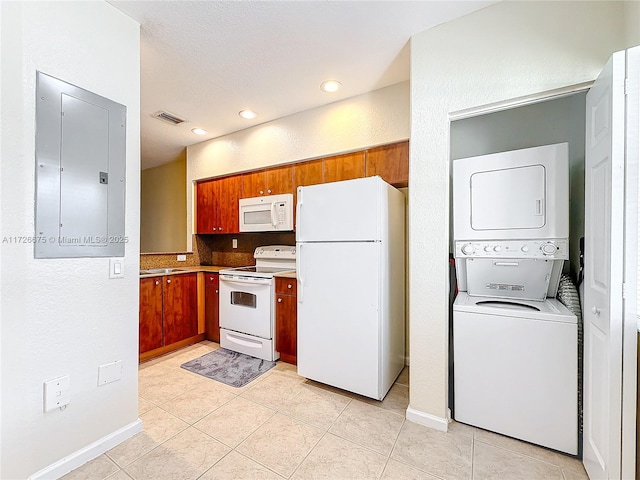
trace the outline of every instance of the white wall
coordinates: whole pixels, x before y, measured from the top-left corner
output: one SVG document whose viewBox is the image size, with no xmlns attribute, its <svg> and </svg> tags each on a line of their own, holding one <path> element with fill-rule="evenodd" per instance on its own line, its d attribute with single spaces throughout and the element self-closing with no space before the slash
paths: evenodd
<svg viewBox="0 0 640 480">
<path fill-rule="evenodd" d="M 410 403 L 408 419 L 446 429 L 447 406 L 448 266 L 449 240 L 449 113 L 524 96 L 595 79 L 611 53 L 625 47 L 623 5 L 618 2 L 501 2 L 462 18 L 416 35 L 411 39 L 411 133 L 409 189 L 409 246 L 411 338 Z"/>
<path fill-rule="evenodd" d="M 0 2 L 1 22 L 1 159 L 0 178 L 1 212 L 0 239 L 18 236 L 31 237 L 34 233 L 34 195 L 35 73 L 39 70 L 127 106 L 126 222 L 125 279 L 108 279 L 108 258 L 65 259 L 33 259 L 33 245 L 0 242 L 1 380 L 1 478 L 12 479 L 25 478 L 75 454 L 86 446 L 128 427 L 137 428 L 137 373 L 140 149 L 139 144 L 139 26 L 109 4 L 101 2 Z M 43 381 L 65 374 L 71 377 L 71 403 L 66 409 L 43 413 Z M 98 365 L 122 359 L 123 368 L 121 380 L 101 387 L 97 386 Z"/>
<path fill-rule="evenodd" d="M 219 138 L 197 144 L 187 148 L 187 228 L 188 248 L 190 251 L 193 229 L 193 181 L 200 179 L 319 157 L 363 149 L 368 147 L 395 142 L 409 138 L 409 82 L 404 82 L 365 94 L 269 122 Z"/>
</svg>

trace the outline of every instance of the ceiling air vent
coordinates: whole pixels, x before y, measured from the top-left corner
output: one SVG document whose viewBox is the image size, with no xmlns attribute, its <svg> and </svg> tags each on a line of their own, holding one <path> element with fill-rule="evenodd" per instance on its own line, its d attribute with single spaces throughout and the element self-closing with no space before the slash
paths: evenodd
<svg viewBox="0 0 640 480">
<path fill-rule="evenodd" d="M 156 118 L 165 122 L 169 123 L 173 125 L 177 125 L 185 122 L 186 120 L 166 111 L 160 111 L 152 115 Z"/>
</svg>

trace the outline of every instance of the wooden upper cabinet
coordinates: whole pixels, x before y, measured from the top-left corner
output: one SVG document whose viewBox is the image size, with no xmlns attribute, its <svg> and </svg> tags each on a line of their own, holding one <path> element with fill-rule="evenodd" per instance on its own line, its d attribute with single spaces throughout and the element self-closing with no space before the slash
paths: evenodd
<svg viewBox="0 0 640 480">
<path fill-rule="evenodd" d="M 242 185 L 242 198 L 251 198 L 266 195 L 267 186 L 266 175 L 266 170 L 262 169 L 257 171 L 246 173 L 241 175 Z"/>
<path fill-rule="evenodd" d="M 246 173 L 242 175 L 242 187 L 243 191 L 242 198 L 247 198 L 288 193 L 293 193 L 292 165 L 281 166 L 265 169 L 253 172 Z"/>
<path fill-rule="evenodd" d="M 218 223 L 217 188 L 217 184 L 215 180 L 211 180 L 196 183 L 196 233 L 202 234 L 209 233 L 214 233 L 217 229 Z"/>
<path fill-rule="evenodd" d="M 290 165 L 275 167 L 266 169 L 266 175 L 267 195 L 275 195 L 280 194 L 293 193 L 293 167 Z"/>
<path fill-rule="evenodd" d="M 370 149 L 365 152 L 366 158 L 366 176 L 373 176 L 378 175 L 383 178 L 386 182 L 397 187 L 404 187 L 408 186 L 409 141 L 388 145 Z"/>
<path fill-rule="evenodd" d="M 196 233 L 200 234 L 223 233 L 239 233 L 239 210 L 238 201 L 241 196 L 244 175 L 233 176 L 196 183 Z"/>
<path fill-rule="evenodd" d="M 293 165 L 293 186 L 294 194 L 297 190 L 297 187 L 319 184 L 323 183 L 323 160 L 321 159 L 298 163 Z"/>
<path fill-rule="evenodd" d="M 364 151 L 357 152 L 330 157 L 324 159 L 323 179 L 325 183 L 337 181 L 346 180 L 364 177 L 365 171 L 365 158 Z"/>
<path fill-rule="evenodd" d="M 243 176 L 237 175 L 216 180 L 219 182 L 218 197 L 218 210 L 219 216 L 218 233 L 239 233 L 239 200 L 242 196 L 243 180 Z"/>
</svg>

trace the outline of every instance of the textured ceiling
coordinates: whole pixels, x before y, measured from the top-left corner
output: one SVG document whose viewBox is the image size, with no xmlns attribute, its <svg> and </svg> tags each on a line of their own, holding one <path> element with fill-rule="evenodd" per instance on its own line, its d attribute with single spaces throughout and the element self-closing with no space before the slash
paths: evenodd
<svg viewBox="0 0 640 480">
<path fill-rule="evenodd" d="M 141 24 L 141 163 L 143 169 L 174 161 L 185 146 L 227 134 L 278 118 L 404 81 L 409 78 L 409 40 L 412 35 L 484 7 L 493 1 L 175 1 L 113 1 L 109 2 Z M 173 126 L 152 117 L 158 110 L 165 110 L 187 119 L 184 124 Z M 338 93 L 326 94 L 318 88 L 325 79 L 337 79 L 344 86 Z M 260 115 L 254 120 L 244 120 L 237 115 L 241 109 L 252 109 Z M 195 136 L 190 130 L 197 127 L 207 130 L 206 136 Z"/>
</svg>

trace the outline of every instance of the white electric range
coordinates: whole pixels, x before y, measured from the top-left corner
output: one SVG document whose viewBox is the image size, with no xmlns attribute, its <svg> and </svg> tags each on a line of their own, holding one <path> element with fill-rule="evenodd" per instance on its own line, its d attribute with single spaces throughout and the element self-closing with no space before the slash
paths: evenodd
<svg viewBox="0 0 640 480">
<path fill-rule="evenodd" d="M 266 360 L 273 361 L 279 359 L 279 354 L 275 349 L 274 326 L 275 312 L 275 288 L 274 275 L 296 270 L 296 246 L 275 246 L 257 247 L 254 253 L 256 265 L 223 270 L 219 271 L 220 287 L 219 307 L 220 323 L 220 345 L 225 348 Z"/>
</svg>

